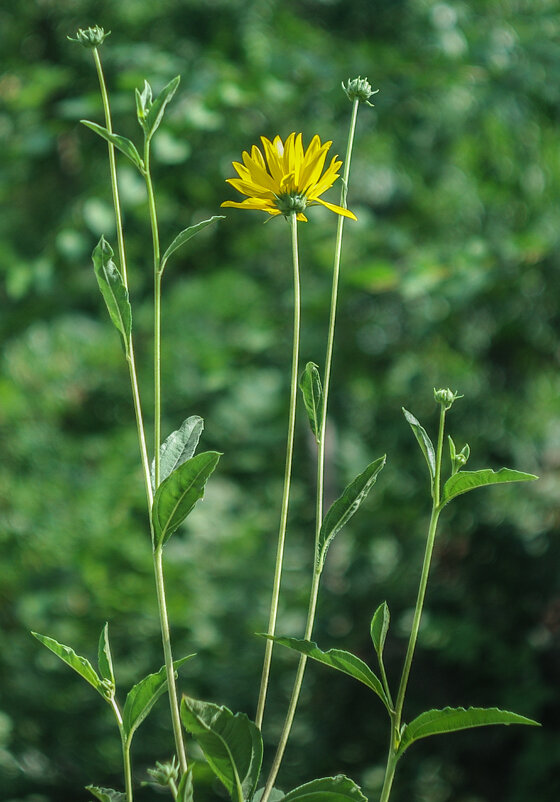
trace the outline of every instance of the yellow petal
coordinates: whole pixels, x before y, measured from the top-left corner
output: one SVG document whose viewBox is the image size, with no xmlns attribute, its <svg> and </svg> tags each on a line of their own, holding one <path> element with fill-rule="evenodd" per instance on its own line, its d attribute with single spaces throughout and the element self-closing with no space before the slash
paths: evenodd
<svg viewBox="0 0 560 802">
<path fill-rule="evenodd" d="M 319 198 L 315 198 L 313 202 L 324 206 L 330 210 L 340 215 L 351 219 L 356 221 L 357 219 L 355 215 L 349 210 L 343 208 L 339 206 L 325 201 Z"/>
</svg>

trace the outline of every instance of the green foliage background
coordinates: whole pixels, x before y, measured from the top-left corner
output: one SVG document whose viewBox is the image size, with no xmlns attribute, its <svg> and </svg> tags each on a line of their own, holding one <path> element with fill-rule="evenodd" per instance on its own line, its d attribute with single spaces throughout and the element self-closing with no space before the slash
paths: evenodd
<svg viewBox="0 0 560 802">
<path fill-rule="evenodd" d="M 110 716 L 91 689 L 28 636 L 31 629 L 47 633 L 93 659 L 100 628 L 109 620 L 119 685 L 124 690 L 162 663 L 143 496 L 126 369 L 95 284 L 89 254 L 101 234 L 115 241 L 104 143 L 76 122 L 83 117 L 102 122 L 94 68 L 87 52 L 65 39 L 79 27 L 98 24 L 114 32 L 102 50 L 118 133 L 137 138 L 132 91 L 148 78 L 156 90 L 181 73 L 181 87 L 154 142 L 159 210 L 164 244 L 183 227 L 218 212 L 234 159 L 261 135 L 317 132 L 343 154 L 350 108 L 339 82 L 361 73 L 380 89 L 374 108 L 360 111 L 349 201 L 360 221 L 347 225 L 331 409 L 328 493 L 331 499 L 371 460 L 387 451 L 389 463 L 367 503 L 329 552 L 316 632 L 320 646 L 347 648 L 373 661 L 368 622 L 377 604 L 386 598 L 394 620 L 386 649 L 389 675 L 399 676 L 417 583 L 430 501 L 422 458 L 399 409 L 404 404 L 432 431 L 436 421 L 431 387 L 447 385 L 465 394 L 448 416 L 457 447 L 470 442 L 472 469 L 505 465 L 542 476 L 535 485 L 481 490 L 445 510 L 407 706 L 408 718 L 433 705 L 497 705 L 539 719 L 543 729 L 495 728 L 424 741 L 399 766 L 393 802 L 552 802 L 560 796 L 560 553 L 559 216 L 560 7 L 556 0 L 424 0 L 178 1 L 36 0 L 17 5 L 1 2 L 0 149 L 0 267 L 2 274 L 0 409 L 0 798 L 12 802 L 73 802 L 86 799 L 85 783 L 121 787 L 118 738 Z M 199 652 L 182 671 L 182 689 L 253 715 L 263 646 L 251 633 L 265 628 L 281 487 L 290 345 L 291 277 L 288 230 L 281 220 L 262 227 L 261 216 L 230 211 L 225 222 L 194 239 L 165 272 L 164 429 L 171 432 L 191 413 L 206 418 L 203 447 L 225 452 L 203 502 L 167 547 L 167 575 L 176 655 Z M 310 664 L 294 734 L 279 781 L 283 789 L 323 774 L 348 773 L 374 801 L 381 784 L 387 731 L 381 705 L 366 689 L 317 665 Z M 302 634 L 313 537 L 313 445 L 301 414 L 280 632 Z M 301 230 L 304 304 L 303 360 L 323 361 L 335 219 L 317 207 Z M 131 167 L 123 162 L 121 178 L 144 402 L 150 404 L 150 264 L 144 189 Z M 165 706 L 161 701 L 133 745 L 137 784 L 153 759 L 167 759 L 172 749 Z M 295 670 L 294 656 L 278 649 L 264 734 L 269 761 Z M 199 766 L 199 800 L 222 793 Z"/>
</svg>

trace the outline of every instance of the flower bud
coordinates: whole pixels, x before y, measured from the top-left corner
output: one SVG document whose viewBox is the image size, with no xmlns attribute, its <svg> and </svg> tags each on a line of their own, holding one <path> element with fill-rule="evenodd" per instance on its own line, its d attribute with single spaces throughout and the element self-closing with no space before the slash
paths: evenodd
<svg viewBox="0 0 560 802">
<path fill-rule="evenodd" d="M 449 388 L 445 389 L 440 389 L 436 390 L 434 387 L 434 397 L 435 401 L 439 404 L 446 410 L 450 409 L 455 400 L 464 396 L 458 394 L 450 390 Z"/>
<path fill-rule="evenodd" d="M 179 775 L 179 766 L 175 757 L 170 762 L 164 763 L 156 762 L 154 769 L 146 769 L 155 783 L 164 787 L 169 786 L 170 782 L 177 783 Z"/>
<path fill-rule="evenodd" d="M 104 41 L 106 37 L 110 35 L 110 31 L 105 33 L 104 29 L 96 25 L 96 26 L 78 30 L 75 37 L 66 37 L 70 40 L 82 44 L 85 48 L 92 49 L 99 47 Z"/>
<path fill-rule="evenodd" d="M 378 92 L 380 90 L 373 90 L 369 82 L 366 78 L 362 78 L 359 76 L 354 79 L 348 79 L 347 86 L 342 82 L 342 87 L 350 101 L 358 100 L 371 106 L 374 105 L 368 102 L 370 97 Z"/>
</svg>

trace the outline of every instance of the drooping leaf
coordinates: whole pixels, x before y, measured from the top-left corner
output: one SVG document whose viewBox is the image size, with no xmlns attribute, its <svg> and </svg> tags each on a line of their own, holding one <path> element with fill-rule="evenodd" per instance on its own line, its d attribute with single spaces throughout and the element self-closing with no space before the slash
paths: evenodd
<svg viewBox="0 0 560 802">
<path fill-rule="evenodd" d="M 371 636 L 374 647 L 379 659 L 381 660 L 385 641 L 390 622 L 390 615 L 387 603 L 384 601 L 377 609 L 373 616 L 370 627 Z"/>
<path fill-rule="evenodd" d="M 177 789 L 177 793 L 176 802 L 193 802 L 194 797 L 193 793 L 193 789 L 192 768 L 190 767 L 183 775 Z"/>
<path fill-rule="evenodd" d="M 93 667 L 87 659 L 76 654 L 73 649 L 58 642 L 52 638 L 40 634 L 35 632 L 30 633 L 40 642 L 87 681 L 96 690 L 104 697 L 102 681 Z"/>
<path fill-rule="evenodd" d="M 312 362 L 308 362 L 300 379 L 299 385 L 302 392 L 304 403 L 311 428 L 317 442 L 320 440 L 322 425 L 321 421 L 322 415 L 323 394 L 321 380 L 318 366 Z"/>
<path fill-rule="evenodd" d="M 497 472 L 491 469 L 486 469 L 475 471 L 460 471 L 448 479 L 443 488 L 441 507 L 442 507 L 458 495 L 465 493 L 476 488 L 496 484 L 512 482 L 532 481 L 539 478 L 535 475 L 501 467 Z"/>
<path fill-rule="evenodd" d="M 334 777 L 328 777 L 314 780 L 296 788 L 286 794 L 284 798 L 285 802 L 368 802 L 355 782 L 343 775 L 339 775 Z"/>
<path fill-rule="evenodd" d="M 533 726 L 540 726 L 538 722 L 517 714 L 495 708 L 453 708 L 447 707 L 443 709 L 432 709 L 421 714 L 408 724 L 404 728 L 398 752 L 399 756 L 415 741 L 432 735 L 446 733 L 465 729 L 498 724 L 506 725 L 515 724 L 521 724 Z"/>
<path fill-rule="evenodd" d="M 110 245 L 102 236 L 92 255 L 95 273 L 99 287 L 104 299 L 112 321 L 122 336 L 126 349 L 130 341 L 132 317 L 128 293 L 120 273 L 113 260 L 114 253 Z"/>
<path fill-rule="evenodd" d="M 180 82 L 180 76 L 176 76 L 160 92 L 153 102 L 148 102 L 146 106 L 147 112 L 143 126 L 147 139 L 151 138 L 161 123 L 165 109 L 175 93 Z M 150 101 L 151 99 L 151 88 L 150 90 Z"/>
<path fill-rule="evenodd" d="M 204 425 L 203 419 L 198 416 L 190 416 L 183 423 L 179 429 L 171 433 L 160 447 L 160 482 L 164 480 L 177 468 L 193 456 L 199 441 Z M 152 487 L 155 488 L 155 462 L 152 460 L 151 471 L 151 477 Z"/>
<path fill-rule="evenodd" d="M 189 514 L 198 500 L 203 497 L 206 482 L 218 463 L 221 454 L 213 451 L 207 451 L 195 456 L 183 463 L 162 482 L 155 493 L 153 504 L 153 517 L 156 547 L 163 545 Z"/>
<path fill-rule="evenodd" d="M 161 260 L 160 270 L 163 272 L 165 266 L 170 256 L 185 243 L 206 227 L 221 219 L 225 219 L 224 215 L 217 215 L 200 222 L 181 231 L 179 235 L 177 235 L 165 252 Z"/>
<path fill-rule="evenodd" d="M 341 497 L 333 503 L 323 520 L 319 534 L 316 551 L 316 560 L 318 567 L 322 569 L 329 546 L 333 538 L 354 514 L 365 499 L 376 481 L 377 476 L 384 466 L 386 461 L 386 455 L 373 462 L 355 479 L 346 487 Z"/>
<path fill-rule="evenodd" d="M 155 703 L 167 689 L 167 682 L 166 667 L 162 666 L 157 673 L 149 674 L 132 687 L 127 696 L 122 715 L 125 738 L 129 743 L 135 731 L 148 715 Z M 196 655 L 192 654 L 173 662 L 176 671 L 181 665 Z"/>
<path fill-rule="evenodd" d="M 242 802 L 251 798 L 256 787 L 261 767 L 263 751 L 262 738 L 258 728 L 245 714 L 239 713 L 233 714 L 228 708 L 184 696 L 181 705 L 181 719 L 186 730 L 194 735 L 204 753 L 210 767 L 226 788 L 234 802 Z"/>
<path fill-rule="evenodd" d="M 109 788 L 103 788 L 90 785 L 85 787 L 100 802 L 126 802 L 126 795 L 122 793 Z"/>
<path fill-rule="evenodd" d="M 144 171 L 144 163 L 137 150 L 134 144 L 127 138 L 108 131 L 106 128 L 93 122 L 85 120 L 81 120 L 80 122 L 106 140 L 112 144 L 124 154 L 128 157 L 131 162 L 142 172 Z"/>
<path fill-rule="evenodd" d="M 101 677 L 109 683 L 114 689 L 115 685 L 115 681 L 114 672 L 108 634 L 108 623 L 106 623 L 101 632 L 98 648 L 98 666 Z"/>
<path fill-rule="evenodd" d="M 418 442 L 426 460 L 429 469 L 431 481 L 433 482 L 435 475 L 436 456 L 434 447 L 432 442 L 426 431 L 415 417 L 404 408 L 402 408 L 405 418 L 411 427 L 414 434 Z"/>
<path fill-rule="evenodd" d="M 356 679 L 376 693 L 390 711 L 390 706 L 381 682 L 365 662 L 355 655 L 347 651 L 336 649 L 331 649 L 327 651 L 322 651 L 315 642 L 287 637 L 262 634 L 260 635 L 279 644 L 305 655 L 310 658 Z"/>
</svg>

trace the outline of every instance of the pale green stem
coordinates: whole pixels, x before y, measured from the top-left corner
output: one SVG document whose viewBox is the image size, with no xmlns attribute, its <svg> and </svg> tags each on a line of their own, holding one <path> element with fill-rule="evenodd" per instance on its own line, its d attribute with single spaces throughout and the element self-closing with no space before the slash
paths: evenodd
<svg viewBox="0 0 560 802">
<path fill-rule="evenodd" d="M 267 634 L 272 637 L 275 633 L 280 590 L 290 491 L 296 411 L 299 352 L 300 324 L 300 289 L 297 226 L 296 213 L 291 213 L 290 218 L 292 249 L 294 296 L 293 335 L 290 402 L 284 480 L 273 587 Z M 273 645 L 272 640 L 266 640 L 265 651 L 255 723 L 261 729 L 268 686 Z"/>
<path fill-rule="evenodd" d="M 125 784 L 126 798 L 127 802 L 133 802 L 132 777 L 130 755 L 130 742 L 126 737 L 124 732 L 123 725 L 122 716 L 116 701 L 113 696 L 110 701 L 111 706 L 115 715 L 117 722 L 121 739 L 122 754 Z"/>
<path fill-rule="evenodd" d="M 173 730 L 177 753 L 182 774 L 186 772 L 188 768 L 181 725 L 178 699 L 176 686 L 167 610 L 163 571 L 162 547 L 158 546 L 154 551 L 154 568 L 163 647 L 171 715 Z"/>
<path fill-rule="evenodd" d="M 442 454 L 446 411 L 443 405 L 441 407 L 435 465 L 435 472 L 432 484 L 432 508 L 421 575 L 411 630 L 395 706 L 395 710 L 391 724 L 391 737 L 384 783 L 381 795 L 380 802 L 388 802 L 396 767 L 404 700 L 420 626 L 434 546 L 440 512 L 440 485 Z"/>
<path fill-rule="evenodd" d="M 146 137 L 144 149 L 144 171 L 147 192 L 153 247 L 154 291 L 154 487 L 157 491 L 160 480 L 161 376 L 161 273 L 159 233 L 154 192 L 150 169 L 150 140 Z M 181 723 L 173 660 L 163 572 L 163 553 L 161 544 L 154 549 L 154 567 L 162 641 L 168 686 L 168 693 L 175 744 L 181 770 L 184 774 L 188 767 Z"/>
<path fill-rule="evenodd" d="M 260 802 L 267 802 L 281 765 L 295 715 L 304 676 L 308 656 L 301 654 L 299 660 L 298 667 L 285 721 L 274 758 Z M 321 573 L 321 569 L 315 566 L 314 571 L 304 640 L 308 640 L 311 638 L 315 616 L 318 593 Z"/>
<path fill-rule="evenodd" d="M 129 371 L 141 458 L 148 508 L 151 512 L 152 504 L 152 491 L 144 425 L 134 354 L 132 334 L 126 348 L 126 355 Z M 121 211 L 118 187 L 115 153 L 115 149 L 112 143 L 108 143 L 111 185 L 116 223 L 118 250 L 122 277 L 124 285 L 128 289 L 127 267 Z M 112 132 L 112 124 L 109 100 L 98 50 L 94 48 L 92 52 L 98 76 L 107 131 Z"/>
<path fill-rule="evenodd" d="M 177 787 L 173 779 L 171 778 L 170 777 L 168 784 L 173 797 L 176 801 L 177 797 Z"/>
<path fill-rule="evenodd" d="M 334 340 L 344 221 L 344 216 L 339 216 L 337 226 L 329 323 L 325 364 L 321 418 L 318 447 L 317 464 L 316 528 L 315 547 L 316 552 L 323 516 L 326 421 Z M 271 791 L 280 767 L 293 722 L 300 694 L 307 661 L 307 657 L 303 654 L 300 658 L 285 722 L 270 773 L 261 802 L 266 802 Z M 345 209 L 349 178 L 351 158 L 354 140 L 359 100 L 355 99 L 353 103 L 341 192 L 341 204 Z M 304 639 L 310 640 L 314 624 L 321 572 L 315 564 Z"/>
</svg>

